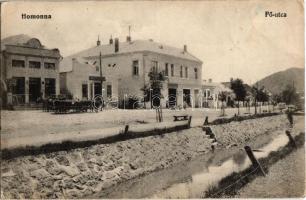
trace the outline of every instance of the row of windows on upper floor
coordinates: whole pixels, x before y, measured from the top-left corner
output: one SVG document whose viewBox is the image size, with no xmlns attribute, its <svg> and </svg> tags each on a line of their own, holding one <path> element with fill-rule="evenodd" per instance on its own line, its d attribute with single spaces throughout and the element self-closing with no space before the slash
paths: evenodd
<svg viewBox="0 0 306 200">
<path fill-rule="evenodd" d="M 12 60 L 12 67 L 26 68 L 25 67 L 25 61 L 23 60 Z M 40 69 L 41 67 L 41 62 L 37 61 L 29 61 L 28 64 L 29 68 L 33 68 Z M 44 62 L 44 68 L 46 69 L 50 69 L 55 70 L 55 63 L 48 62 Z"/>
<path fill-rule="evenodd" d="M 170 67 L 170 76 L 172 77 L 176 76 L 174 74 L 174 64 L 165 63 L 165 65 L 164 72 L 165 76 L 169 76 L 169 65 Z M 134 76 L 138 76 L 139 74 L 139 60 L 133 60 L 132 65 L 132 72 Z M 188 78 L 188 72 L 189 68 L 185 66 L 184 68 L 181 64 L 180 69 L 180 77 L 183 78 Z M 152 61 L 152 69 L 157 69 L 158 71 L 158 62 L 156 61 Z M 198 68 L 195 67 L 194 70 L 194 78 L 197 79 L 198 79 Z M 108 67 L 114 67 L 117 65 L 115 64 L 108 64 Z M 96 70 L 97 72 L 101 69 L 100 68 L 99 66 L 96 66 Z M 184 75 L 183 73 L 184 71 Z"/>
<path fill-rule="evenodd" d="M 164 72 L 165 76 L 169 76 L 169 65 L 170 67 L 170 76 L 172 77 L 176 76 L 174 74 L 174 64 L 165 63 L 165 65 Z M 139 76 L 139 62 L 138 60 L 134 60 L 132 65 L 133 71 L 133 75 Z M 185 66 L 184 68 L 181 64 L 180 69 L 180 77 L 183 78 L 188 78 L 188 74 L 189 68 Z M 154 69 L 158 71 L 158 62 L 156 61 L 152 61 L 151 65 L 152 69 Z M 194 78 L 197 79 L 198 79 L 198 68 L 195 67 L 193 70 L 194 70 Z M 184 75 L 183 73 L 184 71 Z"/>
</svg>

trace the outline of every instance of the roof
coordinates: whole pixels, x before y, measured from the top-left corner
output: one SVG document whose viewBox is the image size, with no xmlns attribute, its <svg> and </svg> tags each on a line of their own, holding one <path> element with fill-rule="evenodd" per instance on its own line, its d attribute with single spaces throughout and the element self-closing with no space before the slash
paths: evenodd
<svg viewBox="0 0 306 200">
<path fill-rule="evenodd" d="M 64 58 L 60 65 L 60 68 L 65 68 L 72 66 L 72 58 L 87 58 L 100 56 L 99 55 L 101 51 L 102 56 L 113 56 L 127 53 L 142 52 L 147 51 L 162 54 L 173 56 L 179 58 L 185 59 L 201 63 L 203 62 L 188 52 L 184 52 L 182 48 L 177 48 L 169 46 L 149 40 L 135 40 L 130 42 L 119 42 L 119 50 L 116 54 L 114 51 L 114 43 L 112 44 L 101 45 L 93 47 L 77 53 Z M 61 71 L 66 71 L 63 69 L 61 69 Z"/>
<path fill-rule="evenodd" d="M 222 83 L 214 82 L 209 82 L 203 81 L 202 84 L 202 86 L 212 87 L 216 87 L 220 85 Z"/>
<path fill-rule="evenodd" d="M 232 90 L 224 85 L 223 83 L 213 82 L 203 82 L 202 85 L 203 88 L 207 87 L 212 88 L 214 88 L 215 92 L 232 92 Z"/>
<path fill-rule="evenodd" d="M 19 45 L 24 46 L 24 44 L 28 42 L 31 38 L 30 36 L 23 34 L 18 34 L 20 35 L 16 35 L 5 38 L 1 40 L 1 50 L 5 49 L 5 45 L 9 44 L 12 45 Z"/>
<path fill-rule="evenodd" d="M 41 56 L 48 56 L 60 58 L 61 56 L 59 50 L 56 48 L 52 49 L 48 49 L 43 46 L 40 41 L 39 39 L 31 37 L 27 35 L 23 34 L 18 34 L 20 35 L 16 35 L 5 38 L 1 40 L 1 51 L 5 50 L 6 52 L 21 53 L 25 53 L 24 49 L 27 48 L 35 49 L 35 51 L 27 51 L 25 52 L 30 53 Z M 38 48 L 39 52 L 40 53 L 34 53 Z"/>
</svg>

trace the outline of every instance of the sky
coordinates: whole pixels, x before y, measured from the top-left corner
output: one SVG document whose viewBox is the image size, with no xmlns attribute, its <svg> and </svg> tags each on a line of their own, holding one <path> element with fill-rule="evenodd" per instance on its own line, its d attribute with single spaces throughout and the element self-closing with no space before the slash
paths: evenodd
<svg viewBox="0 0 306 200">
<path fill-rule="evenodd" d="M 203 61 L 202 79 L 212 78 L 215 82 L 228 81 L 232 78 L 241 78 L 247 83 L 251 84 L 264 77 L 278 71 L 293 67 L 304 68 L 304 5 L 302 0 L 227 0 L 213 1 L 208 1 L 86 1 L 76 1 L 28 2 L 20 1 L 3 3 L 1 10 L 1 38 L 23 33 L 37 38 L 48 48 L 58 48 L 64 57 L 96 45 L 98 34 L 102 44 L 108 43 L 110 36 L 117 37 L 122 42 L 128 34 L 128 26 L 131 26 L 131 39 L 149 39 L 179 48 L 183 48 L 184 43 L 188 46 L 188 51 Z M 50 14 L 53 18 L 46 20 L 30 20 L 21 18 L 22 13 L 29 14 Z M 287 18 L 265 17 L 265 11 L 286 13 Z"/>
</svg>

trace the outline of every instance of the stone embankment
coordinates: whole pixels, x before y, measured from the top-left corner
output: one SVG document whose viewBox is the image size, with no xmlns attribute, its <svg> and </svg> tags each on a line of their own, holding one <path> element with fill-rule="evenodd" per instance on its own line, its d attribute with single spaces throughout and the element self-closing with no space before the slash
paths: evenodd
<svg viewBox="0 0 306 200">
<path fill-rule="evenodd" d="M 92 195 L 103 189 L 108 188 L 120 182 L 160 169 L 188 160 L 211 151 L 211 141 L 202 129 L 198 127 L 166 134 L 134 139 L 107 144 L 99 144 L 88 147 L 31 156 L 25 156 L 7 160 L 2 160 L 1 171 L 1 192 L 4 198 L 79 198 Z M 211 127 L 217 139 L 219 148 L 243 145 L 246 142 L 259 135 L 266 134 L 287 128 L 287 120 L 285 115 L 276 115 L 278 116 L 267 117 L 219 125 L 212 125 Z"/>
</svg>

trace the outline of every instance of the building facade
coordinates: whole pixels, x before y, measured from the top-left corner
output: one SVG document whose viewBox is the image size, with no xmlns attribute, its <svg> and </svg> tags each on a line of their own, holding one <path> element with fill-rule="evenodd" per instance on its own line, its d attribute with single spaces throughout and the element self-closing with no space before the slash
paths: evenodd
<svg viewBox="0 0 306 200">
<path fill-rule="evenodd" d="M 208 81 L 204 80 L 203 79 L 202 87 L 203 101 L 202 107 L 209 108 L 213 108 L 217 109 L 221 108 L 222 104 L 224 106 L 228 106 L 228 102 L 234 98 L 234 94 L 232 90 L 221 83 L 215 82 L 212 81 L 212 79 L 208 79 Z M 221 95 L 224 95 L 223 99 L 223 103 Z"/>
<path fill-rule="evenodd" d="M 104 99 L 122 100 L 132 96 L 140 99 L 144 97 L 144 93 L 143 89 L 147 86 L 151 87 L 149 74 L 153 69 L 163 73 L 166 78 L 161 89 L 161 97 L 155 97 L 153 93 L 146 94 L 150 101 L 155 98 L 159 98 L 163 107 L 171 105 L 174 106 L 182 106 L 187 103 L 190 106 L 200 106 L 200 104 L 195 96 L 198 96 L 201 90 L 202 62 L 187 51 L 187 45 L 180 49 L 168 46 L 149 40 L 139 40 L 131 41 L 129 37 L 126 42 L 119 42 L 118 39 L 110 39 L 109 43 L 105 45 L 101 45 L 99 40 L 96 46 L 63 59 L 60 64 L 61 68 L 61 90 L 70 92 L 75 99 L 92 99 L 98 95 L 102 95 Z M 103 77 L 102 87 L 101 85 L 101 77 Z"/>
<path fill-rule="evenodd" d="M 2 92 L 1 96 L 2 104 L 17 105 L 24 105 L 36 103 L 42 99 L 50 96 L 59 94 L 59 63 L 61 56 L 58 49 L 46 49 L 38 39 L 23 35 L 19 35 L 2 39 L 1 50 L 1 82 Z"/>
</svg>

